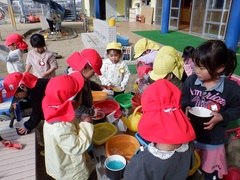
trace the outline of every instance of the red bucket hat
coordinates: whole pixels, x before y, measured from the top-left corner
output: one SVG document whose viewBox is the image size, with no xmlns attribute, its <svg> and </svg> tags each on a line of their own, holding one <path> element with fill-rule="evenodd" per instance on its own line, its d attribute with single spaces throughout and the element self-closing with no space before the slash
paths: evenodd
<svg viewBox="0 0 240 180">
<path fill-rule="evenodd" d="M 102 66 L 102 59 L 96 50 L 92 49 L 84 49 L 83 51 L 79 52 L 75 52 L 66 60 L 67 64 L 75 70 L 80 71 L 82 70 L 87 63 L 89 63 L 89 64 L 98 75 L 102 75 L 100 70 Z"/>
<path fill-rule="evenodd" d="M 4 79 L 4 83 L 3 81 L 4 88 L 6 91 L 6 98 L 8 98 L 14 96 L 19 86 L 20 85 L 22 84 L 28 87 L 28 88 L 32 88 L 36 85 L 38 78 L 32 74 L 27 72 L 23 73 L 23 74 L 19 72 L 9 73 Z"/>
<path fill-rule="evenodd" d="M 164 79 L 160 79 L 155 82 L 148 87 L 144 92 L 142 96 L 141 102 L 143 113 L 138 125 L 138 129 L 139 133 L 145 140 L 157 143 L 174 144 L 179 144 L 186 143 L 195 139 L 196 137 L 195 133 L 191 124 L 189 120 L 186 116 L 181 109 L 180 98 L 181 100 L 181 92 L 175 85 L 168 81 Z"/>
<path fill-rule="evenodd" d="M 12 44 L 16 44 L 17 47 L 21 50 L 26 50 L 28 47 L 27 43 L 24 41 L 23 40 L 23 36 L 19 34 L 15 33 L 11 34 L 6 37 L 5 45 L 8 46 Z"/>
<path fill-rule="evenodd" d="M 69 75 L 63 75 L 52 78 L 50 80 L 46 88 L 45 92 L 45 96 L 43 99 L 42 103 L 42 107 L 44 114 L 45 120 L 49 123 L 53 123 L 53 122 L 61 120 L 62 121 L 69 122 L 73 120 L 75 115 L 71 100 L 73 100 L 76 95 L 80 92 L 84 84 L 84 80 L 82 76 L 79 72 L 75 72 Z"/>
</svg>

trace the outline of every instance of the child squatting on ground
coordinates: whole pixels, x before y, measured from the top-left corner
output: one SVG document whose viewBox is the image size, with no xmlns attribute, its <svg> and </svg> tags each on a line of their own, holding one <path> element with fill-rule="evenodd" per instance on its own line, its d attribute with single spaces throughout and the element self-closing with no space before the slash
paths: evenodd
<svg viewBox="0 0 240 180">
<path fill-rule="evenodd" d="M 108 44 L 106 49 L 107 53 L 106 54 L 108 58 L 103 60 L 103 65 L 102 63 L 101 71 L 102 75 L 100 76 L 99 77 L 103 85 L 109 86 L 112 89 L 118 92 L 122 92 L 123 93 L 126 87 L 129 80 L 129 78 L 131 74 L 126 63 L 122 59 L 123 54 L 122 50 L 122 46 L 121 43 L 113 42 L 112 42 Z"/>
<path fill-rule="evenodd" d="M 183 180 L 187 178 L 189 171 L 194 166 L 194 147 L 192 141 L 196 138 L 195 133 L 190 122 L 182 110 L 180 102 L 181 92 L 176 86 L 167 80 L 161 78 L 149 86 L 143 93 L 141 101 L 143 113 L 138 125 L 138 131 L 141 137 L 151 143 L 137 154 L 132 157 L 124 172 L 124 180 L 159 180 L 163 179 L 170 180 Z"/>
<path fill-rule="evenodd" d="M 4 45 L 0 45 L 0 50 L 1 50 L 10 54 L 6 55 L 0 54 L 0 59 L 6 62 L 6 65 L 8 73 L 19 72 L 23 73 L 25 70 L 25 68 L 23 58 L 23 52 L 26 52 L 28 47 L 27 43 L 23 41 L 23 36 L 19 34 L 15 33 L 8 35 L 5 42 L 5 47 Z"/>
<path fill-rule="evenodd" d="M 212 119 L 208 122 L 203 123 L 204 128 L 197 127 L 192 123 L 194 129 L 196 133 L 195 147 L 201 158 L 201 167 L 204 172 L 204 179 L 222 179 L 227 173 L 227 164 L 224 144 L 226 140 L 225 139 L 226 127 L 228 122 L 240 118 L 240 88 L 237 82 L 230 80 L 229 78 L 232 74 L 237 64 L 236 54 L 232 50 L 228 49 L 222 41 L 218 40 L 208 40 L 196 48 L 193 53 L 194 70 L 195 74 L 193 74 L 187 78 L 183 86 L 182 105 L 183 110 L 187 113 L 190 108 L 195 106 L 204 107 L 212 110 Z"/>
<path fill-rule="evenodd" d="M 31 68 L 33 68 L 33 74 L 39 78 L 43 78 L 48 79 L 55 76 L 56 75 L 55 72 L 58 67 L 58 65 L 55 57 L 52 52 L 51 52 L 47 50 L 45 41 L 44 37 L 40 34 L 34 34 L 30 37 L 30 41 L 32 48 L 33 46 L 33 50 L 29 51 L 27 56 L 26 63 L 26 72 L 30 72 Z"/>
<path fill-rule="evenodd" d="M 75 110 L 75 114 L 78 119 L 81 115 L 85 113 L 90 115 L 91 116 L 97 116 L 100 109 L 98 108 L 94 108 L 93 105 L 93 99 L 92 95 L 91 90 L 99 91 L 102 90 L 108 87 L 102 86 L 101 86 L 95 82 L 90 80 L 90 78 L 94 76 L 95 72 L 98 75 L 102 75 L 100 70 L 102 66 L 102 60 L 100 56 L 96 50 L 89 48 L 90 49 L 85 49 L 80 52 L 74 52 L 71 56 L 70 55 L 66 61 L 67 63 L 71 68 L 68 68 L 68 73 L 75 72 L 73 71 L 78 71 L 84 78 L 84 86 L 82 91 L 82 95 L 83 99 L 82 100 L 82 104 Z"/>
<path fill-rule="evenodd" d="M 63 75 L 51 78 L 47 86 L 42 103 L 43 112 L 44 112 L 45 121 L 43 129 L 45 148 L 45 158 L 46 172 L 55 179 L 76 179 L 87 180 L 89 177 L 89 172 L 86 163 L 85 153 L 89 146 L 91 145 L 93 133 L 93 128 L 92 119 L 88 114 L 80 119 L 75 118 L 74 110 L 82 103 L 82 96 L 81 91 L 84 84 L 84 80 L 82 76 L 78 71 L 69 75 Z"/>
<path fill-rule="evenodd" d="M 42 106 L 41 107 L 43 97 L 44 97 L 46 87 L 49 80 L 50 79 L 39 79 L 35 76 L 27 72 L 25 73 L 15 72 L 7 75 L 4 80 L 3 84 L 6 91 L 6 98 L 12 97 L 13 95 L 17 99 L 24 99 L 24 101 L 19 101 L 16 105 L 16 103 L 13 104 L 13 108 L 17 111 L 22 111 L 25 109 L 32 108 L 31 114 L 29 118 L 26 122 L 23 123 L 22 127 L 18 128 L 18 134 L 20 135 L 24 135 L 28 133 L 32 130 L 38 125 L 40 121 L 44 119 L 43 115 Z M 21 120 L 21 117 L 16 117 L 17 120 Z M 21 112 L 16 113 L 20 116 L 21 116 Z"/>
</svg>

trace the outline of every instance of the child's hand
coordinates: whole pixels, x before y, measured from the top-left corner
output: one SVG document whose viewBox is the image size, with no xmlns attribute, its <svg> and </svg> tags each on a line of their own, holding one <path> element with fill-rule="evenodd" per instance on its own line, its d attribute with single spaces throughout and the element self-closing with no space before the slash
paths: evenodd
<svg viewBox="0 0 240 180">
<path fill-rule="evenodd" d="M 40 76 L 42 76 L 42 78 L 44 78 L 49 74 L 46 73 L 44 73 Z"/>
<path fill-rule="evenodd" d="M 107 89 L 108 90 L 112 89 L 111 88 L 111 86 L 103 85 L 101 86 L 101 90 Z"/>
<path fill-rule="evenodd" d="M 24 135 L 25 135 L 29 132 L 26 130 L 22 127 L 21 127 L 17 129 L 19 133 L 19 134 Z"/>
<path fill-rule="evenodd" d="M 13 103 L 12 106 L 15 111 L 17 108 L 17 103 Z"/>
<path fill-rule="evenodd" d="M 93 117 L 95 117 L 99 114 L 101 114 L 98 112 L 102 110 L 100 108 L 96 108 L 94 109 L 94 113 Z"/>
<path fill-rule="evenodd" d="M 92 117 L 88 114 L 82 114 L 82 115 L 79 120 L 79 122 L 84 122 L 93 123 Z"/>
<path fill-rule="evenodd" d="M 204 126 L 205 131 L 206 130 L 210 130 L 213 129 L 213 128 L 215 125 L 216 124 L 223 120 L 223 118 L 221 114 L 216 112 L 214 112 L 210 113 L 214 116 L 213 117 L 209 122 L 204 123 L 205 128 Z"/>
<path fill-rule="evenodd" d="M 191 108 L 190 106 L 187 106 L 185 110 L 185 114 L 188 118 L 188 113 Z"/>
</svg>

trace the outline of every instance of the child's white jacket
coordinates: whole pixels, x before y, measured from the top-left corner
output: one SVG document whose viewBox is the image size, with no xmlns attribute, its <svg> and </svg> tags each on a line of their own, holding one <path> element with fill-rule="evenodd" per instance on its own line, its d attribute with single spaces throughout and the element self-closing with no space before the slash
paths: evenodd
<svg viewBox="0 0 240 180">
<path fill-rule="evenodd" d="M 128 65 L 124 62 L 126 61 L 121 60 L 115 64 L 113 64 L 109 58 L 103 60 L 103 64 L 101 68 L 101 70 L 102 76 L 99 76 L 100 79 L 102 83 L 102 85 L 112 85 L 117 87 L 121 87 L 125 89 L 131 74 L 128 68 Z"/>
<path fill-rule="evenodd" d="M 46 170 L 49 175 L 56 179 L 62 179 L 71 180 L 75 179 L 80 180 L 78 179 L 84 180 L 89 178 L 89 172 L 86 165 L 86 160 L 84 154 L 90 145 L 91 145 L 93 133 L 93 124 L 86 122 L 77 123 L 79 122 L 75 119 L 70 122 L 59 122 L 51 124 L 45 122 L 43 130 L 45 147 L 45 160 Z"/>
</svg>

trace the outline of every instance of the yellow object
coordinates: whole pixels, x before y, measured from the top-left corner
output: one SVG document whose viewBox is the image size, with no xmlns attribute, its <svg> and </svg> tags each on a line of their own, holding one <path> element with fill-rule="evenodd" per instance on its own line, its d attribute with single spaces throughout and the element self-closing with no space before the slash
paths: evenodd
<svg viewBox="0 0 240 180">
<path fill-rule="evenodd" d="M 118 50 L 122 50 L 122 44 L 120 43 L 118 43 L 114 41 L 110 43 L 107 45 L 106 51 L 107 50 L 113 49 Z"/>
<path fill-rule="evenodd" d="M 117 134 L 117 129 L 113 124 L 106 122 L 102 122 L 104 123 L 99 123 L 95 125 L 94 126 L 93 143 L 96 145 L 101 145 L 108 141 L 111 137 Z"/>
<path fill-rule="evenodd" d="M 110 26 L 115 26 L 115 19 L 111 18 L 108 20 L 109 27 Z"/>
<path fill-rule="evenodd" d="M 134 111 L 133 114 L 131 114 L 128 118 L 122 117 L 121 119 L 127 127 L 130 130 L 134 132 L 137 132 L 138 130 L 138 124 L 141 118 L 142 114 L 143 113 L 137 112 L 142 106 L 138 106 Z"/>
<path fill-rule="evenodd" d="M 131 158 L 134 154 L 140 147 L 140 145 L 137 139 L 133 136 L 125 134 L 120 134 L 112 137 L 107 141 L 105 147 L 107 157 L 108 156 L 116 154 L 121 155 L 127 159 L 128 160 L 132 159 Z"/>
<path fill-rule="evenodd" d="M 189 170 L 188 176 L 192 176 L 200 166 L 201 162 L 201 161 L 200 157 L 196 151 L 194 151 L 195 156 L 195 160 L 194 165 L 191 170 Z"/>
<path fill-rule="evenodd" d="M 107 96 L 107 93 L 103 91 L 92 91 L 93 102 L 96 102 L 106 100 Z"/>
</svg>

